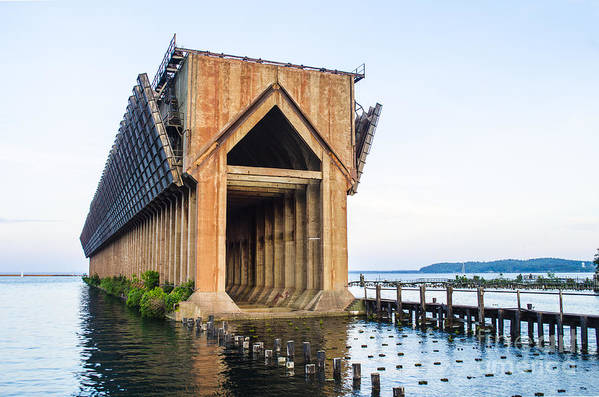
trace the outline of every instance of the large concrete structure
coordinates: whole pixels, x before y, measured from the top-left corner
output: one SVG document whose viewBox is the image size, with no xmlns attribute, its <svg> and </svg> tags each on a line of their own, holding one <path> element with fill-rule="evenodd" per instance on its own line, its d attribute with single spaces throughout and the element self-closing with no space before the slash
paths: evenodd
<svg viewBox="0 0 599 397">
<path fill-rule="evenodd" d="M 342 310 L 354 299 L 347 290 L 347 195 L 355 193 L 381 110 L 380 104 L 365 113 L 354 100 L 354 83 L 364 77 L 364 71 L 344 72 L 211 53 L 177 47 L 173 39 L 152 85 L 145 74 L 139 76 L 84 227 L 81 240 L 85 253 L 90 259 L 90 274 L 96 273 L 102 277 L 121 274 L 129 276 L 150 269 L 158 271 L 162 282 L 177 284 L 193 278 L 196 289 L 188 304 L 204 313 L 238 312 L 240 308 L 274 306 L 308 310 Z"/>
</svg>

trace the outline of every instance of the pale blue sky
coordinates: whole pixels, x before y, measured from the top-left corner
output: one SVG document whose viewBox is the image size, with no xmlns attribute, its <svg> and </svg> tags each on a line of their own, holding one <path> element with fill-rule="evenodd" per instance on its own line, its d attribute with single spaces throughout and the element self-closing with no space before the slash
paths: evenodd
<svg viewBox="0 0 599 397">
<path fill-rule="evenodd" d="M 137 74 L 146 71 L 152 78 L 174 31 L 181 46 L 347 70 L 366 62 L 367 77 L 357 85 L 357 100 L 364 105 L 384 104 L 383 114 L 358 195 L 349 198 L 350 268 L 407 269 L 442 261 L 482 260 L 555 256 L 574 259 L 590 259 L 599 242 L 599 194 L 597 152 L 599 145 L 599 1 L 493 1 L 295 2 L 93 2 L 0 2 L 0 70 L 2 93 L 0 97 L 0 167 L 4 172 L 0 208 L 0 271 L 85 271 L 88 267 L 77 239 Z"/>
</svg>

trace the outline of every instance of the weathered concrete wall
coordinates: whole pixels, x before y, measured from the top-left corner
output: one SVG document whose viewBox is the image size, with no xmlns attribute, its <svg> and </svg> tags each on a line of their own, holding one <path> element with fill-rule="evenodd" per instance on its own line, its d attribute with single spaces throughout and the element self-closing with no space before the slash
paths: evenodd
<svg viewBox="0 0 599 397">
<path fill-rule="evenodd" d="M 190 85 L 188 92 L 191 107 L 189 117 L 191 132 L 190 147 L 186 155 L 194 160 L 202 153 L 205 146 L 211 142 L 226 125 L 236 118 L 260 94 L 271 84 L 278 83 L 286 89 L 312 123 L 322 137 L 327 140 L 346 168 L 350 170 L 354 166 L 353 133 L 354 107 L 353 96 L 353 77 L 348 75 L 339 75 L 268 65 L 190 54 L 187 63 Z"/>
<path fill-rule="evenodd" d="M 198 221 L 196 253 L 196 287 L 202 292 L 224 292 L 226 288 L 237 301 L 315 308 L 323 291 L 336 291 L 341 298 L 340 306 L 347 300 L 347 226 L 346 197 L 354 168 L 353 135 L 353 81 L 351 77 L 195 55 L 191 54 L 187 64 L 191 84 L 188 93 L 191 104 L 189 146 L 186 158 L 187 172 L 198 181 Z M 318 184 L 306 185 L 305 190 L 296 192 L 305 198 L 284 216 L 284 206 L 272 207 L 270 216 L 263 215 L 264 223 L 255 233 L 253 263 L 241 264 L 242 251 L 247 258 L 250 248 L 234 243 L 235 239 L 249 241 L 251 233 L 237 237 L 232 230 L 227 241 L 227 184 L 230 178 L 227 174 L 227 154 L 273 107 L 277 106 L 321 162 L 322 176 Z M 285 240 L 283 229 L 293 227 L 294 238 Z M 257 279 L 248 281 L 249 274 L 254 274 Z M 284 222 L 292 217 L 297 217 L 295 222 Z M 295 211 L 296 206 L 301 206 L 301 212 Z M 247 281 L 240 282 L 243 275 Z M 227 246 L 231 251 L 227 257 Z"/>
</svg>

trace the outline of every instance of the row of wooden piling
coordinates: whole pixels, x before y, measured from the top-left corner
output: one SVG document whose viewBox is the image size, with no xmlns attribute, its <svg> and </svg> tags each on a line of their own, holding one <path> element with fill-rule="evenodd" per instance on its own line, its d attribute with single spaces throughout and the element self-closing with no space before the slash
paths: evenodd
<svg viewBox="0 0 599 397">
<path fill-rule="evenodd" d="M 530 303 L 525 310 L 520 305 L 520 292 L 516 290 L 518 307 L 513 309 L 505 308 L 487 308 L 484 304 L 484 295 L 485 291 L 481 286 L 476 290 L 477 296 L 477 306 L 453 305 L 453 286 L 446 286 L 446 304 L 437 303 L 434 297 L 432 303 L 426 303 L 426 285 L 419 286 L 419 302 L 405 302 L 402 298 L 402 287 L 400 283 L 395 287 L 396 295 L 396 300 L 385 300 L 381 298 L 381 284 L 375 284 L 376 295 L 374 299 L 368 298 L 367 291 L 368 287 L 364 287 L 365 297 L 365 303 L 367 315 L 375 315 L 380 318 L 386 316 L 390 319 L 395 311 L 396 321 L 401 322 L 406 320 L 423 326 L 431 322 L 441 329 L 451 329 L 462 328 L 464 332 L 471 333 L 474 325 L 476 334 L 504 337 L 504 326 L 505 320 L 510 321 L 510 337 L 513 343 L 521 343 L 521 321 L 528 322 L 528 336 L 530 344 L 535 344 L 534 330 L 536 322 L 538 344 L 545 345 L 544 326 L 547 325 L 549 330 L 549 344 L 556 347 L 560 352 L 564 352 L 564 326 L 570 326 L 571 351 L 575 352 L 578 348 L 577 326 L 580 326 L 580 349 L 582 353 L 588 353 L 588 328 L 595 328 L 596 339 L 599 353 L 599 316 L 594 316 L 567 314 L 563 313 L 563 293 L 559 292 L 560 313 L 534 311 Z M 427 312 L 432 314 L 432 319 L 426 317 Z M 490 318 L 490 324 L 485 320 Z M 406 319 L 406 310 L 409 317 Z"/>
<path fill-rule="evenodd" d="M 191 330 L 195 329 L 197 334 L 205 332 L 208 339 L 216 339 L 221 346 L 235 346 L 245 351 L 250 351 L 250 337 L 229 333 L 227 321 L 223 321 L 221 328 L 215 328 L 214 316 L 210 316 L 205 324 L 202 318 L 183 318 L 182 322 L 184 326 Z M 251 350 L 255 358 L 263 354 L 267 365 L 276 361 L 277 365 L 285 366 L 290 375 L 294 375 L 295 342 L 291 340 L 287 341 L 285 348 L 286 357 L 281 354 L 282 342 L 280 338 L 274 338 L 272 349 L 265 349 L 264 342 L 259 341 L 251 344 Z M 305 375 L 309 377 L 319 374 L 324 376 L 326 364 L 326 353 L 323 349 L 316 352 L 316 362 L 312 364 L 311 345 L 310 341 L 303 341 L 302 348 Z M 360 389 L 362 376 L 361 363 L 352 363 L 352 374 L 353 386 L 355 390 Z M 378 396 L 380 392 L 380 373 L 372 372 L 371 380 L 372 395 Z M 337 381 L 341 380 L 342 359 L 336 356 L 333 360 L 333 378 Z M 402 387 L 393 387 L 393 397 L 405 397 L 405 389 Z"/>
</svg>

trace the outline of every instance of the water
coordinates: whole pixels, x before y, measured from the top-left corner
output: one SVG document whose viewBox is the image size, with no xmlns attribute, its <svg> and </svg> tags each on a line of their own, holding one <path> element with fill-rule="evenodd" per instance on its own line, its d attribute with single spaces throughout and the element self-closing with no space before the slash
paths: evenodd
<svg viewBox="0 0 599 397">
<path fill-rule="evenodd" d="M 276 395 L 295 396 L 318 395 L 371 395 L 370 373 L 381 367 L 381 396 L 390 395 L 392 386 L 404 385 L 408 396 L 468 395 L 533 395 L 537 392 L 555 396 L 558 389 L 566 389 L 561 395 L 596 395 L 599 388 L 597 355 L 556 354 L 548 348 L 510 347 L 460 336 L 451 341 L 446 334 L 435 331 L 426 332 L 365 321 L 355 318 L 329 318 L 320 323 L 318 319 L 270 320 L 230 323 L 234 333 L 252 336 L 253 341 L 264 341 L 267 348 L 271 348 L 275 337 L 281 338 L 284 343 L 292 338 L 296 344 L 296 369 L 292 376 L 284 368 L 266 365 L 263 357 L 256 359 L 235 349 L 226 349 L 175 323 L 143 320 L 119 301 L 83 284 L 80 279 L 63 277 L 17 278 L 1 277 L 0 285 L 0 396 L 56 395 L 108 396 L 119 395 Z M 324 379 L 304 377 L 301 341 L 310 340 L 314 359 L 319 348 L 327 351 L 327 367 Z M 363 376 L 359 390 L 352 389 L 351 362 L 361 362 Z M 332 357 L 344 357 L 342 380 L 336 383 L 332 378 Z M 419 380 L 426 380 L 428 385 L 418 385 Z"/>
</svg>

